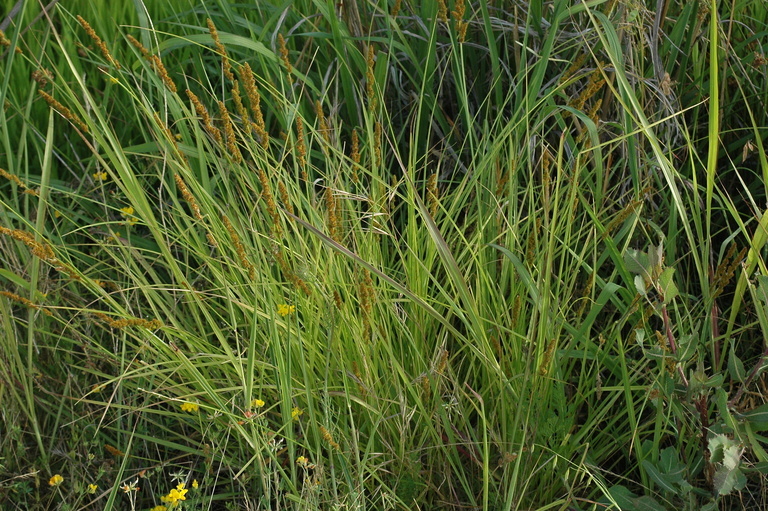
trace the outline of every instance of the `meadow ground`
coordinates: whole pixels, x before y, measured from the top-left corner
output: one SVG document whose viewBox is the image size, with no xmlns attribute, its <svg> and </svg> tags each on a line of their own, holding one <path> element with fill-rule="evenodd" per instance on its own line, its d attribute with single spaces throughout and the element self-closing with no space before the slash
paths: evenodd
<svg viewBox="0 0 768 511">
<path fill-rule="evenodd" d="M 80 510 L 258 509 L 709 510 L 766 508 L 768 408 L 764 364 L 768 351 L 767 184 L 768 15 L 764 1 L 383 1 L 202 2 L 197 0 L 113 2 L 2 2 L 0 46 L 0 508 Z"/>
</svg>

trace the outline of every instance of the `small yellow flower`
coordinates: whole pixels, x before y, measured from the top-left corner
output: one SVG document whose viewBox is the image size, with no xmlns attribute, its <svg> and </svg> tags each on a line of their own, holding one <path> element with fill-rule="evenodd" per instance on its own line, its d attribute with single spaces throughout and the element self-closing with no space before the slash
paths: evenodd
<svg viewBox="0 0 768 511">
<path fill-rule="evenodd" d="M 161 501 L 168 503 L 172 506 L 178 505 L 179 501 L 187 500 L 185 496 L 188 491 L 185 487 L 185 483 L 180 483 L 176 488 L 171 490 L 167 496 L 161 497 Z"/>
<path fill-rule="evenodd" d="M 299 416 L 301 416 L 303 414 L 303 410 L 302 410 L 298 407 L 294 407 L 291 413 L 291 416 L 293 420 L 297 420 Z"/>
<path fill-rule="evenodd" d="M 58 219 L 59 218 L 63 215 L 62 214 L 60 211 L 56 210 L 54 210 L 54 217 Z"/>
<path fill-rule="evenodd" d="M 263 400 L 256 398 L 257 399 L 253 399 L 250 404 L 252 408 L 260 408 L 264 406 L 265 406 L 265 402 Z"/>
<path fill-rule="evenodd" d="M 114 77 L 110 77 L 109 79 L 111 83 L 115 84 L 119 83 L 119 82 L 118 78 Z"/>
<path fill-rule="evenodd" d="M 159 505 L 152 508 L 151 507 L 151 511 L 167 511 L 167 507 L 162 505 Z"/>
<path fill-rule="evenodd" d="M 89 484 L 87 488 L 87 493 L 89 494 L 93 494 L 98 490 L 98 486 L 95 484 Z"/>
<path fill-rule="evenodd" d="M 50 478 L 49 483 L 50 486 L 58 486 L 63 483 L 64 479 L 60 474 L 55 474 L 54 476 Z"/>
<path fill-rule="evenodd" d="M 192 483 L 192 488 L 194 489 L 198 489 L 199 485 L 198 481 L 195 478 Z"/>
<path fill-rule="evenodd" d="M 134 207 L 128 206 L 120 209 L 122 215 L 126 220 L 125 224 L 131 226 L 137 223 L 139 219 L 134 216 Z"/>
<path fill-rule="evenodd" d="M 105 181 L 108 177 L 108 176 L 107 172 L 97 172 L 93 174 L 92 175 L 92 176 L 95 180 L 100 181 Z"/>
<path fill-rule="evenodd" d="M 197 412 L 199 409 L 199 405 L 195 403 L 187 402 L 186 402 L 181 405 L 181 410 L 187 412 L 194 413 L 192 412 Z"/>
<path fill-rule="evenodd" d="M 308 464 L 308 460 L 307 458 L 303 456 L 299 456 L 296 461 L 297 465 L 299 465 L 303 467 L 306 467 Z"/>
<path fill-rule="evenodd" d="M 296 311 L 296 305 L 280 304 L 277 307 L 277 312 L 279 315 L 284 317 Z"/>
</svg>

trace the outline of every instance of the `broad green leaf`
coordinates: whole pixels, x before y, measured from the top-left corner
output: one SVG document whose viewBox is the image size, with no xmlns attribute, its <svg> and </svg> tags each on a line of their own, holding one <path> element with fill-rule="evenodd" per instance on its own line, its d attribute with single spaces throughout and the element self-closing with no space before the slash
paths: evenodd
<svg viewBox="0 0 768 511">
<path fill-rule="evenodd" d="M 737 491 L 742 489 L 746 483 L 746 478 L 739 468 L 729 468 L 725 466 L 721 466 L 716 472 L 713 479 L 713 485 L 714 487 L 720 495 L 727 495 L 735 490 Z"/>
<path fill-rule="evenodd" d="M 743 382 L 746 377 L 746 373 L 743 362 L 740 359 L 736 354 L 732 343 L 731 347 L 728 362 L 728 369 L 730 377 L 734 380 L 739 382 Z"/>
<path fill-rule="evenodd" d="M 625 252 L 623 256 L 626 269 L 631 273 L 645 277 L 650 277 L 650 267 L 648 255 L 644 252 L 629 248 Z"/>
<path fill-rule="evenodd" d="M 663 295 L 664 303 L 670 303 L 679 295 L 678 289 L 673 279 L 674 273 L 674 268 L 668 267 L 663 270 L 658 280 L 658 285 Z"/>
<path fill-rule="evenodd" d="M 643 468 L 651 479 L 664 491 L 675 494 L 679 494 L 678 488 L 675 486 L 674 482 L 669 479 L 667 475 L 661 472 L 651 463 L 647 460 L 643 460 L 642 463 Z"/>
<path fill-rule="evenodd" d="M 735 490 L 741 489 L 746 483 L 746 478 L 740 469 L 742 452 L 743 454 L 743 449 L 739 443 L 732 439 L 724 435 L 720 434 L 709 439 L 708 446 L 711 454 L 710 461 L 718 466 L 713 481 L 714 488 L 721 495 L 726 495 Z"/>
<path fill-rule="evenodd" d="M 636 275 L 634 278 L 634 282 L 637 292 L 641 295 L 646 297 L 647 291 L 645 283 L 645 279 L 640 275 Z"/>
<path fill-rule="evenodd" d="M 768 430 L 768 403 L 760 406 L 742 414 L 739 414 L 739 418 L 747 421 L 754 431 L 764 431 Z"/>
</svg>

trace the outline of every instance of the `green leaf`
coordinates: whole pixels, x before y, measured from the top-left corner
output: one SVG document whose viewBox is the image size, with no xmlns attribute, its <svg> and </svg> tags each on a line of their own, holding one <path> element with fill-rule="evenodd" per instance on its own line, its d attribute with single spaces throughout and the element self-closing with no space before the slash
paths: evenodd
<svg viewBox="0 0 768 511">
<path fill-rule="evenodd" d="M 678 489 L 672 481 L 670 481 L 666 474 L 664 474 L 657 469 L 654 465 L 647 460 L 643 460 L 642 465 L 649 477 L 664 491 L 678 495 L 679 493 Z"/>
<path fill-rule="evenodd" d="M 642 275 L 643 277 L 650 276 L 650 267 L 648 255 L 645 253 L 631 248 L 626 250 L 623 256 L 625 267 L 631 273 L 638 275 Z"/>
<path fill-rule="evenodd" d="M 653 498 L 649 496 L 642 496 L 638 497 L 624 486 L 617 485 L 610 488 L 608 492 L 611 498 L 621 511 L 667 511 L 665 507 L 660 504 Z M 612 506 L 610 509 L 614 509 Z"/>
<path fill-rule="evenodd" d="M 709 439 L 708 446 L 711 454 L 710 461 L 718 466 L 713 479 L 713 485 L 718 494 L 723 495 L 729 494 L 733 491 L 742 489 L 746 483 L 746 478 L 740 469 L 742 452 L 743 454 L 743 449 L 739 443 L 732 439 L 724 435 L 720 434 Z"/>
<path fill-rule="evenodd" d="M 648 262 L 649 264 L 647 268 L 651 276 L 651 280 L 656 280 L 658 276 L 662 273 L 663 261 L 663 244 L 661 243 L 657 246 L 651 245 L 648 252 Z"/>
<path fill-rule="evenodd" d="M 677 287 L 673 280 L 674 268 L 668 267 L 663 270 L 658 280 L 658 285 L 663 295 L 664 303 L 670 303 L 678 296 L 679 292 Z"/>
<path fill-rule="evenodd" d="M 741 470 L 746 473 L 753 472 L 758 472 L 764 475 L 768 475 L 768 462 L 759 462 L 747 467 L 745 467 Z"/>
<path fill-rule="evenodd" d="M 735 490 L 737 491 L 742 489 L 746 483 L 746 477 L 739 468 L 729 468 L 725 466 L 721 466 L 716 472 L 713 479 L 713 485 L 714 487 L 720 495 L 727 495 Z"/>
<path fill-rule="evenodd" d="M 746 377 L 746 373 L 743 362 L 740 359 L 736 354 L 732 343 L 731 346 L 728 362 L 728 369 L 730 377 L 734 380 L 740 382 L 744 381 Z"/>
<path fill-rule="evenodd" d="M 636 275 L 634 278 L 634 282 L 637 292 L 641 295 L 646 297 L 647 291 L 645 283 L 645 279 L 640 275 Z"/>
<path fill-rule="evenodd" d="M 737 416 L 747 421 L 754 431 L 764 431 L 768 430 L 768 404 L 765 404 Z"/>
</svg>

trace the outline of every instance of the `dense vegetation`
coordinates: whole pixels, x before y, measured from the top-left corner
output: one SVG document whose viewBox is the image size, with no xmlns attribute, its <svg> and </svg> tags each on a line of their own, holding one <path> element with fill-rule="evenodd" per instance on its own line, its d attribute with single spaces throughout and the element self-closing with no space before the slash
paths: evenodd
<svg viewBox="0 0 768 511">
<path fill-rule="evenodd" d="M 767 185 L 768 15 L 764 1 L 445 1 L 141 2 L 5 2 L 0 67 L 0 505 L 7 509 L 543 509 L 765 509 L 768 417 L 764 363 L 768 350 Z"/>
</svg>

